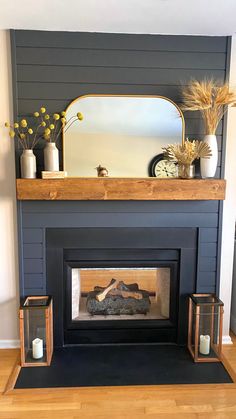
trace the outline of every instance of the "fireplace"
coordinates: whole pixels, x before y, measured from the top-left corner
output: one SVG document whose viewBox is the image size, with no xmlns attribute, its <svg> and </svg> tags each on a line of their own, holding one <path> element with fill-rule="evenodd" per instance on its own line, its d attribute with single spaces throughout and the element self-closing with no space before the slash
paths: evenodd
<svg viewBox="0 0 236 419">
<path fill-rule="evenodd" d="M 55 346 L 75 344 L 137 343 L 172 342 L 185 343 L 187 334 L 187 295 L 195 291 L 198 230 L 194 228 L 56 228 L 49 228 L 46 232 L 47 292 L 54 297 Z"/>
</svg>

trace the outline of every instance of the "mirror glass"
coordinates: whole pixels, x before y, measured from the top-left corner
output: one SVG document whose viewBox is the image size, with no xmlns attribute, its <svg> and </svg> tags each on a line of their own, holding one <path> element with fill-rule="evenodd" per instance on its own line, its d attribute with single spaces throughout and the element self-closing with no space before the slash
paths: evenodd
<svg viewBox="0 0 236 419">
<path fill-rule="evenodd" d="M 183 137 L 183 122 L 182 115 L 178 107 L 171 101 L 166 98 L 151 96 L 102 96 L 83 96 L 73 101 L 66 110 L 66 119 L 68 120 L 80 111 L 84 118 L 82 122 L 77 121 L 69 128 L 67 132 L 63 132 L 63 155 L 64 167 L 69 177 L 97 177 L 96 167 L 100 165 L 106 168 L 110 177 L 149 177 L 149 165 L 154 156 L 162 152 L 162 147 L 172 143 L 181 143 Z"/>
</svg>

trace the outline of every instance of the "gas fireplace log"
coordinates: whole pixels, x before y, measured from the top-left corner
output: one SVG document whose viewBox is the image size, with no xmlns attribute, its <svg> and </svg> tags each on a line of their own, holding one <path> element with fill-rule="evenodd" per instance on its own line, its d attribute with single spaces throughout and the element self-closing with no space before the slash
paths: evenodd
<svg viewBox="0 0 236 419">
<path fill-rule="evenodd" d="M 104 300 L 106 296 L 109 292 L 110 291 L 114 288 L 116 288 L 117 284 L 118 284 L 118 280 L 114 279 L 112 279 L 109 285 L 103 290 L 105 291 L 100 292 L 96 295 L 96 299 L 100 302 Z"/>
<path fill-rule="evenodd" d="M 130 291 L 125 291 L 117 289 L 113 289 L 108 292 L 107 296 L 119 296 L 123 298 L 130 298 L 139 299 L 139 300 L 143 298 L 143 297 L 142 293 L 138 292 Z"/>
</svg>

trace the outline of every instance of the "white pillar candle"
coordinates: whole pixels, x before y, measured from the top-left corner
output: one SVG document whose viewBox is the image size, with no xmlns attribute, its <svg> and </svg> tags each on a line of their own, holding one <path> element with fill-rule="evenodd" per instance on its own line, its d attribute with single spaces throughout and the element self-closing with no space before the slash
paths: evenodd
<svg viewBox="0 0 236 419">
<path fill-rule="evenodd" d="M 208 355 L 210 352 L 210 336 L 208 335 L 200 335 L 200 350 L 199 348 L 200 353 L 204 355 Z"/>
<path fill-rule="evenodd" d="M 32 341 L 32 355 L 34 359 L 38 359 L 43 357 L 43 340 L 39 338 L 37 338 Z"/>
</svg>

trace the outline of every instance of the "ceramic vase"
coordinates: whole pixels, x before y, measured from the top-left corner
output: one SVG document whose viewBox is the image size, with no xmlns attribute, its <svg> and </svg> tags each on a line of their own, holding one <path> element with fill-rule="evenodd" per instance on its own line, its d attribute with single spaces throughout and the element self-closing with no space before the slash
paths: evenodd
<svg viewBox="0 0 236 419">
<path fill-rule="evenodd" d="M 44 167 L 45 171 L 59 171 L 59 152 L 54 142 L 48 142 L 45 147 L 44 150 Z"/>
<path fill-rule="evenodd" d="M 204 178 L 210 178 L 215 176 L 217 166 L 218 156 L 218 149 L 216 135 L 210 134 L 212 135 L 206 135 L 203 140 L 205 142 L 210 146 L 212 156 L 208 158 L 201 158 L 200 161 L 200 166 L 201 176 Z"/>
<path fill-rule="evenodd" d="M 195 166 L 192 164 L 178 164 L 178 176 L 179 178 L 188 179 L 194 178 L 195 174 Z"/>
<path fill-rule="evenodd" d="M 20 158 L 21 174 L 21 178 L 36 178 L 36 158 L 34 154 L 32 149 L 25 149 L 22 154 Z"/>
</svg>

